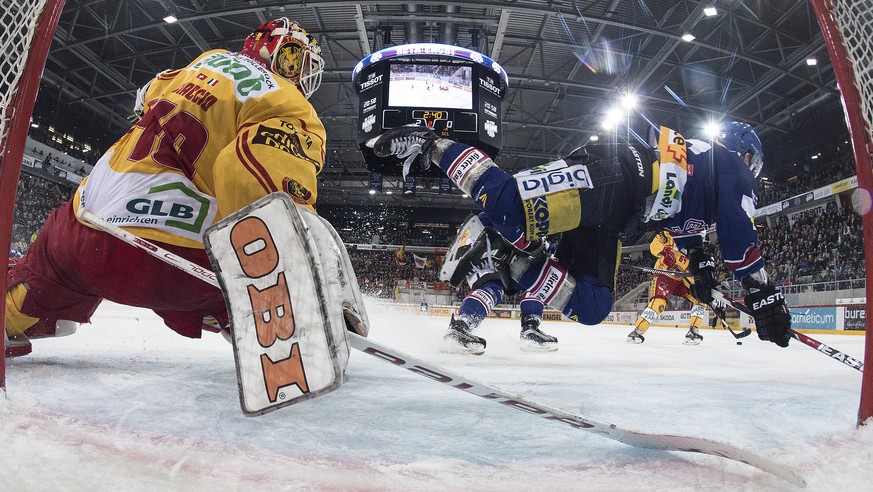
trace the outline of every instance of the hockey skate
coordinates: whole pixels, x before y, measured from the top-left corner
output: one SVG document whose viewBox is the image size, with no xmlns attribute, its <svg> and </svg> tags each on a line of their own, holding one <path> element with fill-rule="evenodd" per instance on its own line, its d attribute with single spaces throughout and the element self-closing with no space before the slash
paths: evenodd
<svg viewBox="0 0 873 492">
<path fill-rule="evenodd" d="M 691 327 L 685 336 L 685 340 L 683 343 L 686 345 L 698 345 L 702 342 L 703 338 L 700 334 L 698 328 L 694 327 Z"/>
<path fill-rule="evenodd" d="M 41 319 L 38 322 L 26 330 L 25 334 L 15 335 L 6 337 L 6 348 L 5 353 L 8 358 L 24 356 L 32 352 L 32 346 L 30 340 L 44 338 L 61 337 L 71 335 L 76 332 L 79 324 L 69 320 Z"/>
<path fill-rule="evenodd" d="M 469 324 L 463 320 L 452 317 L 449 328 L 443 338 L 443 346 L 441 351 L 445 353 L 459 353 L 475 355 L 481 355 L 485 352 L 486 343 L 485 339 L 473 335 L 470 331 Z"/>
<path fill-rule="evenodd" d="M 645 338 L 643 332 L 636 327 L 627 337 L 627 342 L 631 343 L 640 344 L 644 342 Z"/>
<path fill-rule="evenodd" d="M 558 339 L 541 331 L 539 327 L 541 320 L 538 318 L 530 318 L 522 321 L 522 329 L 520 334 L 521 350 L 531 352 L 538 352 L 545 351 L 552 352 L 558 350 Z"/>
<path fill-rule="evenodd" d="M 5 357 L 10 358 L 24 356 L 30 354 L 32 351 L 32 345 L 28 338 L 24 335 L 20 335 L 14 336 L 10 339 L 4 331 L 5 345 Z"/>
</svg>

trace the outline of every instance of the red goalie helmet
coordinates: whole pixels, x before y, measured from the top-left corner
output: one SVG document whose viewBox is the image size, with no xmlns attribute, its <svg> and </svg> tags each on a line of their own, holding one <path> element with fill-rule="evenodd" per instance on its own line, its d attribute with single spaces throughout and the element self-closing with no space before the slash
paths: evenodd
<svg viewBox="0 0 873 492">
<path fill-rule="evenodd" d="M 298 25 L 297 21 L 291 21 L 287 18 L 280 18 L 263 24 L 247 37 L 240 53 L 254 60 L 276 74 L 294 83 L 308 99 L 320 86 L 324 62 L 320 55 L 321 49 L 316 39 Z"/>
</svg>

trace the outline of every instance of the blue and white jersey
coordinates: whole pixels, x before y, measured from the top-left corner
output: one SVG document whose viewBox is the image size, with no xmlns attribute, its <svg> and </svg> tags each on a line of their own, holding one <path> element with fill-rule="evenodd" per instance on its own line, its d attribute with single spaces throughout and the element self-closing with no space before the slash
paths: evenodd
<svg viewBox="0 0 873 492">
<path fill-rule="evenodd" d="M 662 226 L 671 233 L 680 249 L 699 246 L 705 233 L 711 225 L 716 224 L 719 245 L 726 267 L 733 272 L 736 278 L 740 279 L 761 269 L 764 265 L 757 246 L 757 234 L 753 220 L 757 197 L 757 182 L 740 156 L 718 144 L 712 145 L 707 141 L 687 140 L 688 160 L 688 179 L 683 191 L 681 210 L 674 216 L 662 221 Z"/>
</svg>

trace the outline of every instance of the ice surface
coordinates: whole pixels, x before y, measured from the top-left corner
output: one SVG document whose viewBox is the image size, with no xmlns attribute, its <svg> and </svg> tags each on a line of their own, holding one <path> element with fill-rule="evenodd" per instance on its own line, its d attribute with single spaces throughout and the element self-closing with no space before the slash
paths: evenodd
<svg viewBox="0 0 873 492">
<path fill-rule="evenodd" d="M 33 355 L 8 361 L 6 399 L 0 398 L 0 491 L 86 490 L 91 491 L 430 490 L 796 490 L 790 484 L 747 465 L 704 455 L 636 449 L 559 423 L 552 423 L 442 385 L 353 350 L 349 365 L 349 381 L 336 392 L 258 417 L 244 417 L 240 409 L 231 347 L 217 334 L 193 341 L 174 334 L 149 312 L 105 302 L 88 325 L 71 337 L 34 341 Z M 389 306 L 369 302 L 373 339 L 467 376 L 590 418 L 641 431 L 679 434 L 719 440 L 762 454 L 800 471 L 813 490 L 863 489 L 873 481 L 873 428 L 855 429 L 861 374 L 796 341 L 786 350 L 750 337 L 740 347 L 728 332 L 703 330 L 704 342 L 698 346 L 683 346 L 685 329 L 651 328 L 643 345 L 625 342 L 630 327 L 610 325 L 591 327 L 561 322 L 545 322 L 542 328 L 560 339 L 557 353 L 520 352 L 517 321 L 488 319 L 476 333 L 489 340 L 485 356 L 444 355 L 437 350 L 448 319 L 396 312 Z M 863 336 L 812 335 L 857 359 L 863 356 Z"/>
</svg>

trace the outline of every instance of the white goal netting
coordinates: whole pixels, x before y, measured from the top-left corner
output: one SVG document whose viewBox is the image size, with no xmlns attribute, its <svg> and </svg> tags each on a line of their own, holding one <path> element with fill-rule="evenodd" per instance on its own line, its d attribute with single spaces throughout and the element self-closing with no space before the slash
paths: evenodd
<svg viewBox="0 0 873 492">
<path fill-rule="evenodd" d="M 35 37 L 37 23 L 46 5 L 46 0 L 0 0 L 2 4 L 2 15 L 0 15 L 0 54 L 0 102 L 0 156 L 5 155 L 7 139 L 11 120 L 15 117 L 15 99 L 31 46 Z"/>
<path fill-rule="evenodd" d="M 868 140 L 868 150 L 872 141 L 870 131 L 873 126 L 873 2 L 852 0 L 835 0 L 829 3 L 833 20 L 842 37 L 842 44 L 846 51 L 848 59 L 854 73 L 854 84 L 860 94 L 860 111 L 866 126 L 865 130 Z M 846 108 L 850 111 L 857 108 Z"/>
</svg>

